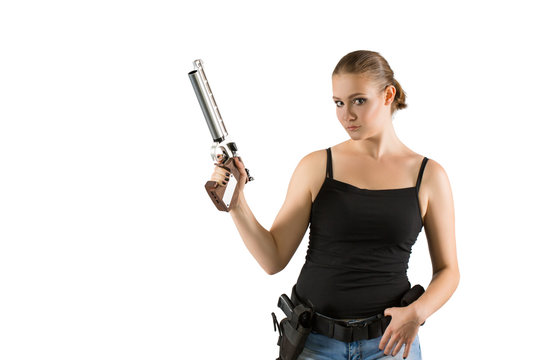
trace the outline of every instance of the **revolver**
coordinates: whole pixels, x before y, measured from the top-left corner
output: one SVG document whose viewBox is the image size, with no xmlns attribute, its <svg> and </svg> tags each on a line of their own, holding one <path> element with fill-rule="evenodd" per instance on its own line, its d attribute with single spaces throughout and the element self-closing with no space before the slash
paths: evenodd
<svg viewBox="0 0 540 360">
<path fill-rule="evenodd" d="M 240 170 L 235 166 L 234 159 L 235 157 L 243 163 L 239 155 L 237 146 L 229 137 L 206 76 L 203 67 L 203 63 L 201 59 L 193 60 L 194 69 L 188 73 L 190 80 L 204 116 L 213 140 L 210 153 L 213 160 L 218 163 L 216 165 L 225 169 L 231 174 L 230 181 L 225 185 L 220 185 L 215 181 L 206 181 L 205 188 L 212 201 L 218 210 L 229 212 L 232 200 L 237 183 L 236 179 L 240 179 Z M 248 169 L 245 168 L 247 175 L 246 183 L 255 179 L 250 174 Z M 221 153 L 221 159 L 217 158 Z M 231 187 L 231 182 L 234 183 Z"/>
</svg>

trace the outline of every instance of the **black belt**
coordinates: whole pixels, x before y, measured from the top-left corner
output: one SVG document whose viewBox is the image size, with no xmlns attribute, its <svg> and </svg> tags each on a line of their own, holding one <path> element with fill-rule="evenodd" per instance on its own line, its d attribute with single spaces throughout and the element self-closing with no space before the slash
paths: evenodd
<svg viewBox="0 0 540 360">
<path fill-rule="evenodd" d="M 322 334 L 328 337 L 336 339 L 345 342 L 351 342 L 359 340 L 363 340 L 376 338 L 382 336 L 391 320 L 391 316 L 386 316 L 382 313 L 366 318 L 361 319 L 343 320 L 330 318 L 315 311 L 312 320 L 312 331 Z M 299 299 L 296 293 L 296 288 L 294 285 L 291 297 L 292 303 L 296 306 L 302 303 Z"/>
</svg>

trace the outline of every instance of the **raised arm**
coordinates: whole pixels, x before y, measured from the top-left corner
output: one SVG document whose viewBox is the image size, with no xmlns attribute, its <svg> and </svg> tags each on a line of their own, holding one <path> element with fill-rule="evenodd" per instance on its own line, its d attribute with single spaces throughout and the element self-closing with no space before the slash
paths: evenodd
<svg viewBox="0 0 540 360">
<path fill-rule="evenodd" d="M 294 171 L 289 184 L 285 200 L 270 230 L 266 230 L 256 219 L 250 209 L 244 196 L 243 190 L 239 193 L 237 206 L 231 208 L 230 213 L 237 228 L 247 248 L 266 272 L 271 275 L 279 272 L 288 264 L 303 238 L 309 224 L 311 205 L 311 183 L 313 179 L 313 171 L 315 164 L 313 152 L 302 158 Z M 240 163 L 238 168 L 243 172 Z"/>
</svg>

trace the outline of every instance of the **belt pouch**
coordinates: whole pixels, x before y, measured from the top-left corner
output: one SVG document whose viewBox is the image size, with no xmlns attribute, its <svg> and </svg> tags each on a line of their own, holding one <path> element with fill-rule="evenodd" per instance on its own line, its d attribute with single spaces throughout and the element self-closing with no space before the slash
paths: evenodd
<svg viewBox="0 0 540 360">
<path fill-rule="evenodd" d="M 400 301 L 401 308 L 409 305 L 418 299 L 425 291 L 423 287 L 419 284 L 417 284 L 411 288 L 406 292 L 405 292 Z"/>
</svg>

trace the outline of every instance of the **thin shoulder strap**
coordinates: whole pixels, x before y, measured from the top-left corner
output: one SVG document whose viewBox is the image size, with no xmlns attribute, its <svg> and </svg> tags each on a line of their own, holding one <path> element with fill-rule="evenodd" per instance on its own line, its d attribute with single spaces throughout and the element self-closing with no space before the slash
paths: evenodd
<svg viewBox="0 0 540 360">
<path fill-rule="evenodd" d="M 326 173 L 327 177 L 333 178 L 332 167 L 332 160 L 330 147 L 328 148 L 327 149 L 327 160 Z"/>
<path fill-rule="evenodd" d="M 427 157 L 424 157 L 420 168 L 416 185 L 416 189 L 417 193 L 418 193 L 421 182 L 421 181 L 425 167 L 426 163 L 427 163 L 428 159 Z"/>
</svg>

